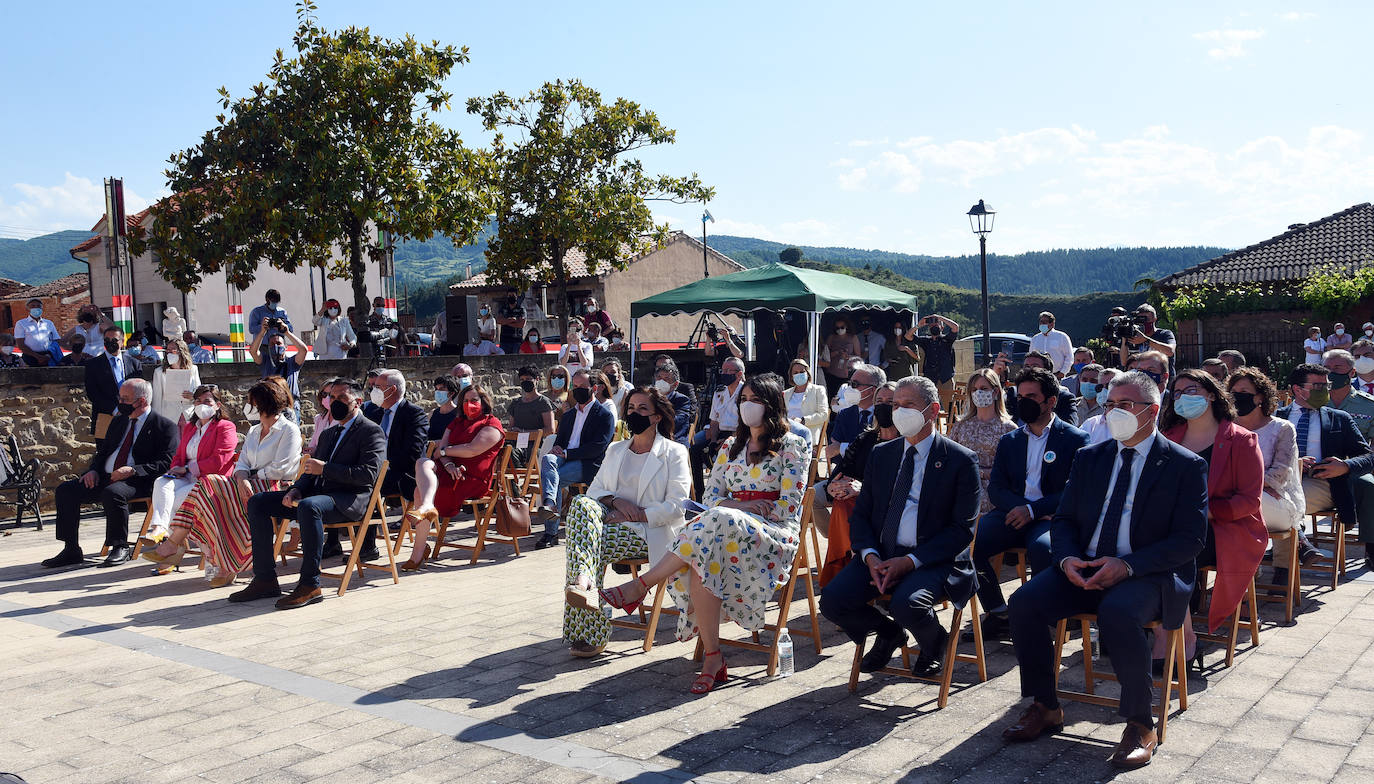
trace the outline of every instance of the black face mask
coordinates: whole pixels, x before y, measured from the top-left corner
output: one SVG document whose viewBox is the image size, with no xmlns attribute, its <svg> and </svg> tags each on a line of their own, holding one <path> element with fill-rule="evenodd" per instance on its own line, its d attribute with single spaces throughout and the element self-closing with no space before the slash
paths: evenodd
<svg viewBox="0 0 1374 784">
<path fill-rule="evenodd" d="M 1041 404 L 1028 398 L 1022 397 L 1017 399 L 1017 415 L 1020 420 L 1025 423 L 1031 423 L 1037 421 L 1040 417 L 1042 413 L 1041 408 Z"/>
<path fill-rule="evenodd" d="M 651 418 L 647 415 L 637 412 L 631 412 L 625 415 L 625 422 L 627 427 L 632 434 L 637 435 L 648 429 L 652 426 Z"/>
<path fill-rule="evenodd" d="M 618 386 L 619 382 L 619 376 L 615 374 L 608 374 L 607 378 L 610 385 L 614 386 Z"/>
<path fill-rule="evenodd" d="M 592 392 L 590 388 L 584 387 L 577 387 L 573 389 L 573 396 L 575 401 L 580 405 L 585 404 L 591 400 L 592 396 Z"/>
<path fill-rule="evenodd" d="M 727 386 L 734 383 L 737 377 L 737 374 L 729 373 L 722 373 L 717 376 L 720 383 Z"/>
<path fill-rule="evenodd" d="M 520 382 L 520 387 L 522 391 L 527 393 L 535 391 L 535 381 L 527 379 Z"/>
<path fill-rule="evenodd" d="M 1242 416 L 1248 415 L 1258 407 L 1258 402 L 1254 393 L 1233 393 L 1233 396 L 1237 413 Z"/>
<path fill-rule="evenodd" d="M 889 428 L 893 427 L 893 405 L 889 403 L 879 403 L 874 405 L 873 410 L 874 419 L 879 428 Z"/>
<path fill-rule="evenodd" d="M 120 344 L 118 339 L 110 338 L 106 338 L 104 341 L 105 350 L 112 356 L 118 354 L 120 350 Z"/>
<path fill-rule="evenodd" d="M 348 419 L 352 412 L 352 408 L 348 402 L 344 400 L 336 400 L 331 401 L 329 408 L 331 418 L 337 422 L 341 422 Z"/>
<path fill-rule="evenodd" d="M 134 408 L 134 404 L 122 402 L 118 402 L 117 405 L 117 409 L 119 413 L 127 417 L 132 415 Z"/>
</svg>

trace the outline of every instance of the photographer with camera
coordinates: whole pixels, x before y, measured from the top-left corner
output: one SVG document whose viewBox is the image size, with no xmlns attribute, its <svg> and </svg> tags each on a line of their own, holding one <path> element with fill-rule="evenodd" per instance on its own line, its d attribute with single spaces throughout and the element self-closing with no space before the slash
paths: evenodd
<svg viewBox="0 0 1374 784">
<path fill-rule="evenodd" d="M 275 289 L 269 289 L 265 294 L 265 304 L 256 307 L 251 311 L 247 321 L 247 327 L 254 341 L 257 342 L 265 319 L 272 318 L 284 325 L 284 329 L 273 328 L 275 332 L 281 332 L 293 330 L 294 326 L 285 309 L 280 306 L 281 298 L 280 292 Z"/>
<path fill-rule="evenodd" d="M 583 322 L 579 318 L 574 318 L 569 321 L 568 331 L 563 344 L 558 353 L 558 363 L 567 367 L 571 373 L 584 368 L 589 370 L 593 368 L 594 353 L 591 344 L 582 338 L 584 330 Z"/>
<path fill-rule="evenodd" d="M 295 423 L 300 424 L 299 393 L 298 379 L 300 370 L 309 355 L 309 346 L 291 331 L 284 319 L 269 317 L 264 318 L 249 348 L 250 357 L 261 366 L 261 377 L 280 376 L 287 382 L 294 404 L 294 410 L 283 412 Z M 288 338 L 297 350 L 295 356 L 288 356 L 286 352 L 286 342 Z"/>
<path fill-rule="evenodd" d="M 1168 357 L 1168 375 L 1172 378 L 1175 374 L 1175 354 L 1177 342 L 1175 335 L 1169 330 L 1156 327 L 1157 315 L 1154 307 L 1146 303 L 1137 307 L 1129 320 L 1114 314 L 1108 321 L 1108 327 L 1113 327 L 1113 336 L 1121 341 L 1119 355 L 1120 365 L 1125 366 L 1131 354 L 1147 351 L 1157 351 Z"/>
<path fill-rule="evenodd" d="M 404 356 L 407 343 L 407 335 L 398 322 L 387 315 L 384 298 L 379 296 L 373 299 L 373 310 L 364 323 L 364 328 L 359 334 L 359 342 L 371 342 L 375 350 L 383 345 Z M 384 355 L 386 351 L 376 351 L 373 356 Z"/>
<path fill-rule="evenodd" d="M 958 338 L 959 325 L 951 319 L 932 314 L 923 318 L 905 337 L 907 341 L 916 344 L 924 353 L 924 376 L 936 383 L 942 409 L 950 409 L 953 400 L 955 359 L 954 345 Z M 915 334 L 921 326 L 926 327 L 929 336 L 923 337 Z"/>
</svg>

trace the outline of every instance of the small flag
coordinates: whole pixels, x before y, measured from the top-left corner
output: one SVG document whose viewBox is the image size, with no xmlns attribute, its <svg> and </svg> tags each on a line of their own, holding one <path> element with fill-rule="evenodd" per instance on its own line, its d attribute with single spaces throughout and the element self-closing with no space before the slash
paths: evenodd
<svg viewBox="0 0 1374 784">
<path fill-rule="evenodd" d="M 231 305 L 229 307 L 230 334 L 231 344 L 236 347 L 241 347 L 245 345 L 245 335 L 244 318 L 242 305 Z"/>
<path fill-rule="evenodd" d="M 112 299 L 113 321 L 126 336 L 133 331 L 132 300 L 131 295 L 114 295 Z"/>
</svg>

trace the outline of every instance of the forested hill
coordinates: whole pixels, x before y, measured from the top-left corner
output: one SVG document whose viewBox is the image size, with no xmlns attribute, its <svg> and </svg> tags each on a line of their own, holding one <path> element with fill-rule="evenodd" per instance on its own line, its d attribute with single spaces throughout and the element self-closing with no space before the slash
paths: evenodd
<svg viewBox="0 0 1374 784">
<path fill-rule="evenodd" d="M 1073 295 L 1106 291 L 1131 291 L 1139 279 L 1162 277 L 1226 253 L 1228 248 L 1194 246 L 1189 247 L 1061 249 L 1008 255 L 988 254 L 990 290 L 1006 294 L 1050 294 Z M 981 285 L 978 256 L 942 257 L 848 248 L 798 246 L 805 260 L 857 268 L 887 269 L 913 280 L 942 283 L 965 289 L 978 289 Z M 708 245 L 750 267 L 778 261 L 778 253 L 789 245 L 751 238 L 720 235 L 708 237 Z"/>
<path fill-rule="evenodd" d="M 7 278 L 34 285 L 50 281 L 75 272 L 83 272 L 88 269 L 84 263 L 74 260 L 69 253 L 70 249 L 92 236 L 91 231 L 65 230 L 26 240 L 0 238 L 0 278 Z"/>
</svg>

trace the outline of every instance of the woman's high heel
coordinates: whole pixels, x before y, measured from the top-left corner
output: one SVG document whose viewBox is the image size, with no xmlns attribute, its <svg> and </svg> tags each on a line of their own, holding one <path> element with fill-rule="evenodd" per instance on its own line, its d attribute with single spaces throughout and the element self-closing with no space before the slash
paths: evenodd
<svg viewBox="0 0 1374 784">
<path fill-rule="evenodd" d="M 400 569 L 407 572 L 420 570 L 425 562 L 428 558 L 430 553 L 430 547 L 425 545 L 422 555 L 418 561 L 408 560 L 401 564 Z"/>
<path fill-rule="evenodd" d="M 637 600 L 627 602 L 620 586 L 608 590 L 604 589 L 598 592 L 602 600 L 607 604 L 617 609 L 622 609 L 628 614 L 633 614 L 639 607 L 648 594 L 649 586 L 639 576 L 634 579 L 644 590 L 644 594 Z"/>
<path fill-rule="evenodd" d="M 705 672 L 699 674 L 690 687 L 689 692 L 695 695 L 705 694 L 712 690 L 716 684 L 727 682 L 727 666 L 722 656 L 720 668 L 713 674 Z M 703 661 L 711 656 L 718 655 L 720 650 L 709 652 L 704 652 Z"/>
<path fill-rule="evenodd" d="M 183 544 L 178 547 L 177 552 L 158 561 L 156 566 L 152 569 L 152 573 L 157 576 L 164 576 L 178 570 L 180 563 L 188 551 L 187 545 Z"/>
</svg>

